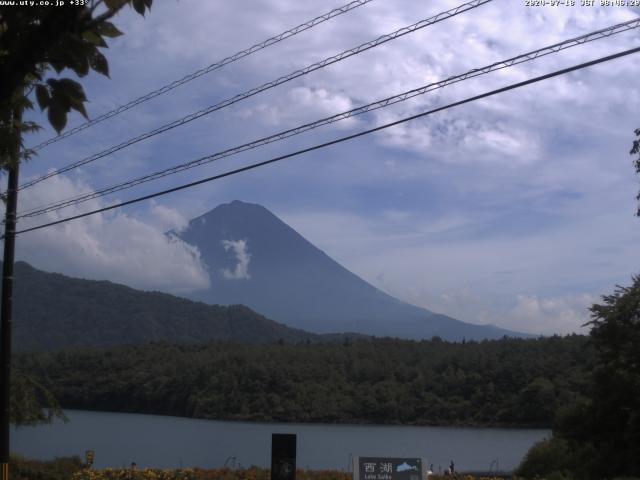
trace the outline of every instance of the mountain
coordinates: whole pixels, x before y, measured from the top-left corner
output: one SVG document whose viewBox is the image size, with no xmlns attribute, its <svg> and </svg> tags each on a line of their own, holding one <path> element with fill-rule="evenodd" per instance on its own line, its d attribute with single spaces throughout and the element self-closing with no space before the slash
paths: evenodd
<svg viewBox="0 0 640 480">
<path fill-rule="evenodd" d="M 287 342 L 336 340 L 336 337 L 322 337 L 288 327 L 268 319 L 244 306 L 213 306 L 157 292 L 144 292 L 106 281 L 84 280 L 38 270 L 24 262 L 16 262 L 15 267 L 13 339 L 15 349 L 25 351 L 48 350 L 77 346 L 104 346 L 147 343 L 153 341 L 165 341 L 175 343 L 201 343 L 210 340 L 232 341 L 246 343 L 276 342 L 281 339 Z"/>
<path fill-rule="evenodd" d="M 500 338 L 504 336 L 527 336 L 490 325 L 474 325 L 403 302 L 379 290 L 343 267 L 262 206 L 238 201 L 219 206 L 205 214 L 190 221 L 183 231 L 170 233 L 197 247 L 209 269 L 211 284 L 209 289 L 192 293 L 189 297 L 211 304 L 242 304 L 290 326 L 318 333 L 337 332 L 349 332 L 414 339 L 430 338 L 436 336 L 449 340 Z"/>
</svg>

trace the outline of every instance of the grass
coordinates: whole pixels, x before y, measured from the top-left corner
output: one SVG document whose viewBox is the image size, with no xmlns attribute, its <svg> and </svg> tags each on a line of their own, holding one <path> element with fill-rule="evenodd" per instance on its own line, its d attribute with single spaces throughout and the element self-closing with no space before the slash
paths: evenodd
<svg viewBox="0 0 640 480">
<path fill-rule="evenodd" d="M 270 473 L 268 469 L 253 467 L 238 469 L 221 468 L 217 469 L 205 469 L 201 468 L 185 469 L 141 469 L 133 470 L 129 468 L 123 469 L 96 469 L 88 468 L 78 456 L 58 458 L 48 461 L 32 460 L 17 456 L 12 456 L 10 463 L 10 480 L 270 480 Z M 298 469 L 296 473 L 296 480 L 351 480 L 351 473 L 342 471 L 330 470 L 306 470 Z M 433 480 L 505 480 L 503 476 L 481 476 L 458 474 L 454 476 L 441 476 L 435 475 L 428 478 Z"/>
</svg>

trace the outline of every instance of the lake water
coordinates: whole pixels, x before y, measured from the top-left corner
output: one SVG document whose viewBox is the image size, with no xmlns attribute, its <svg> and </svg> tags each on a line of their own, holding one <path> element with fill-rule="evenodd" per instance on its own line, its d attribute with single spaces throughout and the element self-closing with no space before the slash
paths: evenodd
<svg viewBox="0 0 640 480">
<path fill-rule="evenodd" d="M 300 468 L 350 470 L 350 458 L 355 456 L 421 457 L 436 467 L 446 468 L 452 458 L 458 471 L 488 471 L 494 461 L 498 460 L 500 471 L 510 471 L 516 467 L 532 444 L 551 435 L 549 430 L 437 427 L 330 425 L 322 424 L 269 424 L 199 420 L 175 417 L 67 410 L 68 423 L 56 422 L 52 425 L 12 429 L 12 452 L 32 458 L 49 459 L 57 456 L 84 455 L 85 450 L 94 450 L 96 468 L 129 466 L 134 461 L 142 468 L 149 466 L 168 468 L 199 466 L 204 467 L 219 467 L 224 465 L 269 467 L 270 463 L 271 433 L 297 433 L 297 463 Z"/>
</svg>

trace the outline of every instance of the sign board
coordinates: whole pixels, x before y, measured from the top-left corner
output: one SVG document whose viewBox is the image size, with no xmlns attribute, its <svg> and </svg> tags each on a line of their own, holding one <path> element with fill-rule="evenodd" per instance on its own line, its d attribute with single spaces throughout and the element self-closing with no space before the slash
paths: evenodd
<svg viewBox="0 0 640 480">
<path fill-rule="evenodd" d="M 419 458 L 399 458 L 377 457 L 354 457 L 354 480 L 423 480 L 423 460 Z"/>
<path fill-rule="evenodd" d="M 295 434 L 272 434 L 272 448 L 271 471 L 271 480 L 295 480 L 296 476 L 296 472 L 297 438 Z"/>
</svg>

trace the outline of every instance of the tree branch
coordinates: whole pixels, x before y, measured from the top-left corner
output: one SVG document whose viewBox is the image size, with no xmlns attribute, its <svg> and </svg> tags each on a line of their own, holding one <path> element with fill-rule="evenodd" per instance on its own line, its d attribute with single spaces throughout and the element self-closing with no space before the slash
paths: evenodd
<svg viewBox="0 0 640 480">
<path fill-rule="evenodd" d="M 124 1 L 121 5 L 115 8 L 111 8 L 106 11 L 100 15 L 92 19 L 85 27 L 82 31 L 86 31 L 101 23 L 110 19 L 124 7 L 128 2 Z"/>
</svg>

